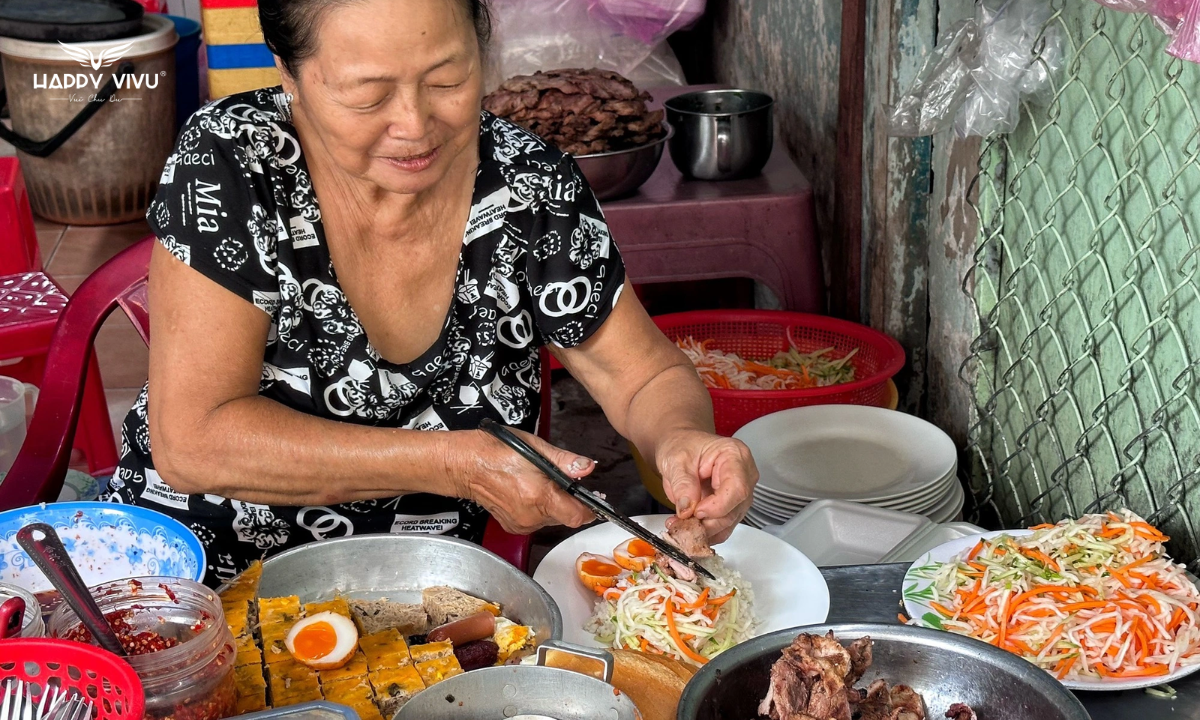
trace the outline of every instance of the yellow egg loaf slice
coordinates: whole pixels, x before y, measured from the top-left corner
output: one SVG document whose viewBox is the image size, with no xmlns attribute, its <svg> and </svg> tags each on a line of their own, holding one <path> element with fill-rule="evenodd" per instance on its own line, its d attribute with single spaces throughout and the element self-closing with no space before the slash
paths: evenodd
<svg viewBox="0 0 1200 720">
<path fill-rule="evenodd" d="M 270 624 L 263 623 L 260 628 L 260 632 L 262 643 L 262 653 L 264 662 L 270 664 L 293 659 L 286 646 L 286 638 L 294 623 L 275 622 Z"/>
<path fill-rule="evenodd" d="M 258 622 L 264 626 L 270 624 L 285 623 L 290 626 L 303 617 L 303 608 L 297 596 L 289 596 L 276 598 L 260 598 L 257 603 L 258 607 Z"/>
<path fill-rule="evenodd" d="M 429 660 L 415 663 L 416 668 L 426 686 L 430 687 L 447 678 L 460 674 L 464 672 L 457 659 L 454 655 L 450 655 Z"/>
<path fill-rule="evenodd" d="M 357 650 L 348 663 L 340 668 L 327 670 L 317 670 L 323 688 L 330 683 L 338 683 L 349 680 L 365 679 L 369 671 L 367 660 L 365 655 L 361 650 Z"/>
<path fill-rule="evenodd" d="M 223 604 L 252 601 L 256 598 L 262 574 L 262 565 L 261 561 L 255 561 L 244 571 L 232 580 L 223 591 L 218 594 Z"/>
<path fill-rule="evenodd" d="M 295 704 L 323 699 L 317 673 L 313 670 L 295 661 L 289 655 L 287 659 L 276 662 L 267 666 L 272 705 L 277 708 Z"/>
<path fill-rule="evenodd" d="M 260 667 L 263 659 L 261 651 L 253 636 L 247 634 L 235 638 L 236 654 L 235 666 L 239 667 L 246 666 Z"/>
<path fill-rule="evenodd" d="M 409 700 L 418 693 L 425 689 L 424 683 L 415 667 L 406 665 L 402 667 L 370 672 L 369 678 L 374 690 L 379 709 L 385 718 L 390 718 Z"/>
<path fill-rule="evenodd" d="M 322 690 L 326 700 L 349 706 L 357 712 L 361 720 L 382 720 L 375 699 L 374 692 L 366 676 L 335 681 L 327 681 L 322 678 Z"/>
<path fill-rule="evenodd" d="M 411 662 L 408 646 L 403 637 L 394 627 L 379 632 L 359 638 L 359 646 L 365 656 L 369 670 L 374 671 L 401 667 L 407 665 Z"/>
<path fill-rule="evenodd" d="M 308 603 L 304 605 L 304 611 L 306 616 L 311 616 L 323 612 L 331 612 L 348 618 L 353 619 L 348 602 L 345 598 L 339 596 L 327 601 Z"/>
<path fill-rule="evenodd" d="M 264 710 L 267 706 L 267 684 L 263 676 L 261 667 L 257 665 L 246 665 L 235 668 L 235 681 L 237 704 L 237 713 L 242 714 Z"/>
<path fill-rule="evenodd" d="M 234 637 L 237 638 L 251 633 L 251 603 L 247 601 L 238 601 L 233 603 L 224 603 L 224 611 L 225 621 Z"/>
<path fill-rule="evenodd" d="M 410 655 L 414 663 L 418 663 L 431 660 L 438 659 L 453 655 L 453 644 L 449 641 L 442 641 L 413 646 L 410 649 Z"/>
</svg>

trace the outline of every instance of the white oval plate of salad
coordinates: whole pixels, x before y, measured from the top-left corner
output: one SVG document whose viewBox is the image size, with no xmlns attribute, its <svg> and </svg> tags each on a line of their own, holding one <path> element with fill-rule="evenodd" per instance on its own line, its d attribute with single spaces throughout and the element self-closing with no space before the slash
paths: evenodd
<svg viewBox="0 0 1200 720">
<path fill-rule="evenodd" d="M 750 586 L 753 596 L 749 610 L 758 621 L 741 633 L 742 640 L 782 629 L 825 622 L 830 602 L 828 588 L 819 570 L 803 553 L 779 539 L 760 530 L 739 524 L 727 541 L 713 548 L 728 570 L 738 573 Z M 584 552 L 611 558 L 616 547 L 630 539 L 630 534 L 610 523 L 602 523 L 573 535 L 552 549 L 537 567 L 533 578 L 553 597 L 562 614 L 565 641 L 589 647 L 606 647 L 586 628 L 602 598 L 582 583 L 576 572 L 576 560 Z M 660 620 L 644 630 L 646 634 L 659 642 L 660 648 L 669 646 L 670 629 Z M 656 534 L 663 533 L 668 515 L 647 515 L 633 518 Z M 733 603 L 727 602 L 719 607 L 711 606 L 704 609 L 715 615 L 717 624 L 728 627 Z M 684 585 L 674 602 L 685 605 L 695 596 L 696 584 Z M 682 610 L 672 605 L 677 623 L 676 630 L 681 636 L 688 633 Z M 713 646 L 700 648 L 703 653 L 712 653 L 719 647 L 726 628 L 721 626 Z M 647 585 L 660 591 L 669 586 L 657 577 L 649 577 Z M 742 628 L 746 606 L 738 606 L 737 627 Z M 710 598 L 720 598 L 718 592 L 710 590 Z"/>
<path fill-rule="evenodd" d="M 1200 591 L 1183 566 L 1172 562 L 1163 549 L 1160 533 L 1127 510 L 1121 514 L 1100 514 L 1029 529 L 989 532 L 955 539 L 933 549 L 910 566 L 903 581 L 903 603 L 911 624 L 957 632 L 1009 650 L 1055 675 L 1072 690 L 1113 691 L 1161 686 L 1200 670 Z M 1000 632 L 1002 613 L 1007 615 L 1002 639 Z"/>
</svg>

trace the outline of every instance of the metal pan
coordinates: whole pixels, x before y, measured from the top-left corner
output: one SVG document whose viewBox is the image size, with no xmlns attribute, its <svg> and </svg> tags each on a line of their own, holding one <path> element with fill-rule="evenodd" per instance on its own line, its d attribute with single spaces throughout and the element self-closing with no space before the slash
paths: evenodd
<svg viewBox="0 0 1200 720">
<path fill-rule="evenodd" d="M 298 596 L 304 603 L 327 600 L 338 594 L 357 599 L 383 599 L 403 603 L 419 603 L 424 588 L 443 584 L 500 605 L 505 617 L 533 627 L 539 641 L 562 638 L 562 618 L 556 603 L 537 583 L 498 556 L 474 544 L 455 538 L 415 533 L 358 535 L 307 544 L 264 560 L 259 593 L 261 597 Z"/>
<path fill-rule="evenodd" d="M 1091 720 L 1087 712 L 1077 698 L 1048 673 L 1010 653 L 966 637 L 946 632 L 907 626 L 875 624 L 832 624 L 783 630 L 753 639 L 722 653 L 703 667 L 686 687 L 678 708 L 677 720 L 751 719 L 757 717 L 757 705 L 767 692 L 770 668 L 799 632 L 822 634 L 832 631 L 844 645 L 865 635 L 872 637 L 874 661 L 858 687 L 864 687 L 880 677 L 892 684 L 908 684 L 924 697 L 930 718 L 941 718 L 952 703 L 967 702 L 982 720 Z"/>
</svg>

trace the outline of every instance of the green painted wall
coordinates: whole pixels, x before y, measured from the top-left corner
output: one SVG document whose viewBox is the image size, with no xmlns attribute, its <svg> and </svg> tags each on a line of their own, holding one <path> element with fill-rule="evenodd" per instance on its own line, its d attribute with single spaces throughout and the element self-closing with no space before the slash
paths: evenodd
<svg viewBox="0 0 1200 720">
<path fill-rule="evenodd" d="M 1127 506 L 1161 524 L 1175 539 L 1172 552 L 1194 562 L 1200 553 L 1200 345 L 1200 67 L 1163 54 L 1166 39 L 1147 18 L 1103 10 L 1089 0 L 1053 0 L 1062 13 L 1055 22 L 1068 36 L 1068 63 L 1052 105 L 1030 109 L 1016 133 L 988 144 L 979 191 L 982 227 L 972 279 L 985 333 L 976 339 L 970 367 L 976 378 L 977 421 L 972 450 L 976 459 L 975 498 L 1008 526 Z"/>
</svg>

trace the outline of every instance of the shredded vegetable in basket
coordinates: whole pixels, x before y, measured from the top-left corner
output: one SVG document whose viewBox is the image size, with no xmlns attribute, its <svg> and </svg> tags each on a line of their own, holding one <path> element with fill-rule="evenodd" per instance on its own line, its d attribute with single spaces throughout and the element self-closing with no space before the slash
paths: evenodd
<svg viewBox="0 0 1200 720">
<path fill-rule="evenodd" d="M 666 575 L 655 563 L 642 571 L 624 572 L 614 586 L 604 590 L 586 627 L 602 645 L 664 655 L 686 662 L 703 665 L 720 653 L 750 638 L 757 622 L 752 613 L 753 594 L 749 583 L 737 573 L 726 568 L 720 558 L 709 558 L 703 564 L 718 578 L 714 582 L 701 577 L 692 582 Z"/>
<path fill-rule="evenodd" d="M 801 354 L 795 347 L 778 353 L 769 360 L 758 362 L 745 359 L 735 353 L 726 352 L 710 347 L 711 340 L 698 341 L 689 336 L 676 342 L 690 359 L 707 387 L 750 390 L 769 389 L 806 389 L 850 382 L 855 379 L 855 368 L 850 359 L 857 353 L 857 347 L 839 359 L 831 356 L 835 349 L 831 347 Z"/>
<path fill-rule="evenodd" d="M 979 543 L 954 562 L 932 564 L 915 570 L 915 575 L 934 581 L 923 600 L 936 611 L 942 628 L 979 639 L 1018 654 L 1062 679 L 1137 678 L 1169 675 L 1181 666 L 1200 664 L 1200 592 L 1181 566 L 1164 555 L 1165 535 L 1126 509 L 1120 515 L 1110 512 L 1035 527 L 1032 535 L 1014 538 L 1005 534 Z"/>
</svg>

